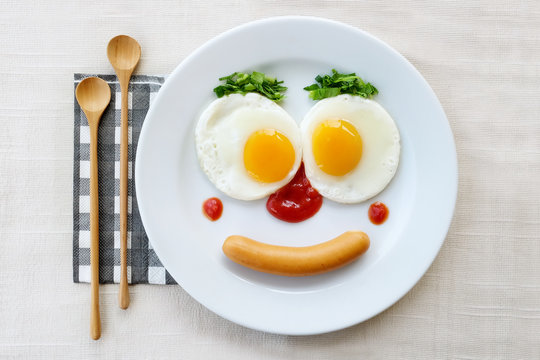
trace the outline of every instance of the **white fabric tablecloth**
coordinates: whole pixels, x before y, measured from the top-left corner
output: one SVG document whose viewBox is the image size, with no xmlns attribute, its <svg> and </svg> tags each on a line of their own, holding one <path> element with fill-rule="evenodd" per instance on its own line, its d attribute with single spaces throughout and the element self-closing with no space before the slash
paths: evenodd
<svg viewBox="0 0 540 360">
<path fill-rule="evenodd" d="M 0 180 L 0 358 L 74 359 L 79 358 L 283 359 L 438 358 L 477 359 L 540 359 L 540 3 L 535 1 L 231 1 L 148 1 L 144 2 L 4 1 L 0 1 Z M 422 280 L 398 303 L 375 318 L 348 329 L 320 336 L 296 337 L 280 336 L 249 330 L 218 317 L 194 301 L 178 286 L 131 286 L 132 305 L 124 312 L 117 307 L 117 286 L 101 286 L 102 339 L 96 342 L 89 339 L 89 285 L 72 283 L 72 245 L 73 72 L 112 73 L 105 51 L 108 40 L 119 33 L 131 34 L 143 45 L 143 56 L 137 73 L 166 74 L 203 42 L 232 27 L 248 21 L 275 15 L 313 15 L 331 18 L 362 28 L 396 48 L 418 68 L 437 94 L 447 114 L 456 140 L 460 170 L 458 203 L 449 235 L 437 259 Z"/>
</svg>

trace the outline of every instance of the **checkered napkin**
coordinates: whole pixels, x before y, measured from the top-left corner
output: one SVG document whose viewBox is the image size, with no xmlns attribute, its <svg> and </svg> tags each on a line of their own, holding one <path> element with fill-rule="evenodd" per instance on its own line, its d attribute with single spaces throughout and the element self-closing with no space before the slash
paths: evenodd
<svg viewBox="0 0 540 360">
<path fill-rule="evenodd" d="M 120 283 L 120 232 L 119 207 L 120 147 L 121 99 L 120 86 L 115 75 L 96 75 L 108 82 L 111 88 L 111 102 L 101 118 L 98 133 L 99 230 L 100 252 L 99 273 L 100 283 Z M 150 105 L 164 81 L 164 77 L 140 75 L 135 75 L 130 79 L 128 104 L 129 109 L 128 154 L 128 207 L 127 240 L 128 244 L 127 257 L 129 283 L 174 284 L 174 280 L 165 269 L 154 252 L 143 227 L 137 205 L 133 175 L 137 144 L 143 122 Z M 90 192 L 89 176 L 90 172 L 89 151 L 90 133 L 87 120 L 75 99 L 74 102 L 74 174 L 73 197 L 73 276 L 74 282 L 90 282 L 90 200 L 89 196 Z M 92 75 L 82 74 L 74 74 L 75 89 L 81 80 Z"/>
</svg>

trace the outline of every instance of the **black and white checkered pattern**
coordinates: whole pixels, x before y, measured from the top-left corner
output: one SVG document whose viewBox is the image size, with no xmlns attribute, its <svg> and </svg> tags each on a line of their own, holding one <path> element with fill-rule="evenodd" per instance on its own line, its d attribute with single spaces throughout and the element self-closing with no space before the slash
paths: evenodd
<svg viewBox="0 0 540 360">
<path fill-rule="evenodd" d="M 120 283 L 120 232 L 119 207 L 120 147 L 121 99 L 120 86 L 115 75 L 100 75 L 74 74 L 74 88 L 83 79 L 90 76 L 97 76 L 107 81 L 111 88 L 111 102 L 101 118 L 98 134 L 99 229 L 100 243 L 100 283 Z M 135 75 L 130 79 L 128 104 L 129 109 L 128 182 L 128 224 L 127 241 L 128 279 L 129 283 L 174 284 L 174 280 L 162 265 L 153 250 L 143 227 L 137 205 L 133 175 L 137 144 L 143 122 L 150 105 L 165 79 L 157 76 Z M 89 155 L 90 133 L 87 120 L 75 99 L 74 102 L 74 155 L 73 220 L 74 227 L 73 246 L 73 282 L 90 282 L 90 233 L 89 214 L 90 210 L 89 185 L 90 162 Z"/>
</svg>

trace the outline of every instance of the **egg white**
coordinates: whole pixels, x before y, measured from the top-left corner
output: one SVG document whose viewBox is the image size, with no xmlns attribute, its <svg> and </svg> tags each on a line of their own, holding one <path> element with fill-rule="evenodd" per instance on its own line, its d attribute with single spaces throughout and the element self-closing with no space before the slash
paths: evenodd
<svg viewBox="0 0 540 360">
<path fill-rule="evenodd" d="M 374 101 L 357 96 L 345 95 L 338 96 L 321 100 L 308 111 L 300 125 L 302 135 L 303 153 L 303 158 L 306 174 L 311 184 L 320 194 L 329 199 L 342 203 L 356 203 L 364 201 L 380 193 L 389 183 L 394 176 L 398 166 L 400 154 L 400 136 L 397 126 L 392 118 L 381 105 Z M 322 171 L 315 162 L 312 147 L 312 140 L 313 134 L 318 125 L 329 119 L 339 119 L 348 121 L 356 128 L 362 139 L 362 156 L 356 167 L 350 172 L 342 176 L 333 176 Z"/>
<path fill-rule="evenodd" d="M 302 157 L 301 137 L 297 123 L 283 108 L 267 98 L 255 93 L 249 93 L 245 95 L 234 94 L 220 98 L 212 102 L 202 113 L 196 126 L 195 133 L 196 147 L 200 166 L 210 180 L 219 190 L 233 198 L 243 200 L 253 200 L 262 198 L 274 192 L 289 182 L 295 174 L 300 165 Z M 243 155 L 245 145 L 249 137 L 255 132 L 264 129 L 275 129 L 287 137 L 293 146 L 295 153 L 294 165 L 284 179 L 271 183 L 258 182 L 250 176 L 245 168 Z"/>
</svg>

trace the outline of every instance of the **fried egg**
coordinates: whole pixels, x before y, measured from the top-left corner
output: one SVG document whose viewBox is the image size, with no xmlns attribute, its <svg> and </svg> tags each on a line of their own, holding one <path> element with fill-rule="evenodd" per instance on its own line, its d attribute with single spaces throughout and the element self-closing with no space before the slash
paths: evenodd
<svg viewBox="0 0 540 360">
<path fill-rule="evenodd" d="M 306 175 L 314 188 L 325 197 L 341 203 L 358 203 L 377 195 L 386 187 L 394 176 L 398 167 L 400 151 L 400 135 L 396 124 L 383 107 L 374 101 L 357 96 L 340 95 L 338 96 L 321 100 L 308 111 L 300 125 L 302 135 L 303 157 Z"/>
<path fill-rule="evenodd" d="M 276 191 L 291 180 L 300 166 L 302 155 L 301 138 L 299 128 L 294 119 L 281 107 L 267 98 L 255 93 L 249 93 L 245 95 L 234 94 L 220 98 L 212 102 L 202 113 L 196 126 L 195 132 L 196 148 L 200 166 L 209 179 L 218 189 L 231 197 L 242 200 L 253 200 L 262 198 Z"/>
</svg>

